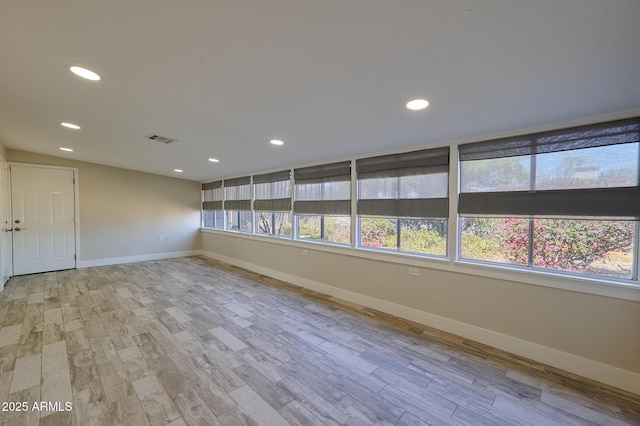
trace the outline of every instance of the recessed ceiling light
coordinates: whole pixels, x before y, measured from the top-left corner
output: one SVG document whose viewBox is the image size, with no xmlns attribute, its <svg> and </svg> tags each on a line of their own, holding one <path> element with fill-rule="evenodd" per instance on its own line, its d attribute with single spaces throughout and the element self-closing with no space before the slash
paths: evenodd
<svg viewBox="0 0 640 426">
<path fill-rule="evenodd" d="M 70 148 L 62 147 L 59 148 L 59 149 L 66 152 L 73 152 L 74 150 Z"/>
<path fill-rule="evenodd" d="M 63 123 L 59 123 L 63 126 L 70 129 L 79 130 L 80 128 L 81 127 L 77 125 L 72 123 L 62 122 Z"/>
<path fill-rule="evenodd" d="M 276 139 L 272 139 L 271 141 L 270 139 L 270 143 L 274 145 L 279 146 L 284 145 L 284 142 L 281 140 Z"/>
<path fill-rule="evenodd" d="M 429 102 L 425 99 L 414 99 L 408 102 L 407 101 L 406 107 L 411 110 L 417 111 L 418 110 L 422 110 L 428 107 L 429 106 Z"/>
<path fill-rule="evenodd" d="M 72 72 L 80 77 L 84 78 L 89 80 L 96 81 L 100 80 L 101 78 L 98 74 L 88 69 L 76 66 L 72 66 L 68 69 Z"/>
<path fill-rule="evenodd" d="M 174 172 L 181 173 L 184 171 L 181 169 L 174 169 Z"/>
<path fill-rule="evenodd" d="M 215 158 L 209 158 L 208 161 L 215 163 L 219 162 L 219 160 Z"/>
</svg>

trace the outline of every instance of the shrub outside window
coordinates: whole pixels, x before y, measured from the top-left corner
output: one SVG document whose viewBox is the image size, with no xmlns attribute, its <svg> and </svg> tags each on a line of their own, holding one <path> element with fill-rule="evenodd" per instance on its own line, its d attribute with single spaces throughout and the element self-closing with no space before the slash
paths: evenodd
<svg viewBox="0 0 640 426">
<path fill-rule="evenodd" d="M 320 215 L 301 215 L 296 217 L 298 233 L 298 239 L 332 243 L 346 245 L 350 244 L 350 216 Z"/>
</svg>

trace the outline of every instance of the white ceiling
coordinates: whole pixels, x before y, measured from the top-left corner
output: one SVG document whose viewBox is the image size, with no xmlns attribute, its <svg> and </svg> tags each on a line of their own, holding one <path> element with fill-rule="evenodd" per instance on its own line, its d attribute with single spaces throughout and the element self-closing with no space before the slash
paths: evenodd
<svg viewBox="0 0 640 426">
<path fill-rule="evenodd" d="M 452 141 L 611 115 L 634 115 L 640 112 L 640 2 L 636 0 L 321 0 L 59 0 L 0 0 L 0 140 L 6 147 L 172 176 L 174 168 L 184 168 L 183 179 L 205 180 Z M 67 71 L 70 65 L 82 65 L 103 75 L 100 83 L 82 80 Z M 423 96 L 432 103 L 424 112 L 410 112 L 403 106 L 408 99 Z M 180 140 L 168 146 L 144 138 L 153 132 Z M 61 120 L 82 125 L 80 132 L 60 127 Z M 276 148 L 267 142 L 273 138 L 283 139 L 286 145 Z M 76 152 L 65 154 L 58 147 L 72 147 Z M 209 156 L 221 159 L 217 165 L 207 161 Z"/>
</svg>

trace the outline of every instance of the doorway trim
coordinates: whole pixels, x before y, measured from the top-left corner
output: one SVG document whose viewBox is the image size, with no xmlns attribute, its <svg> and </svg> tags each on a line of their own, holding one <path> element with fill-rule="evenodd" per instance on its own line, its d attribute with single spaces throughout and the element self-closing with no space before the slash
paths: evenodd
<svg viewBox="0 0 640 426">
<path fill-rule="evenodd" d="M 13 206 L 11 205 L 13 185 L 12 184 L 12 166 L 21 166 L 48 169 L 67 170 L 73 172 L 74 186 L 74 223 L 75 245 L 75 265 L 74 269 L 78 269 L 78 265 L 80 261 L 81 246 L 80 245 L 80 221 L 79 198 L 79 175 L 77 167 L 71 167 L 42 164 L 15 162 L 7 162 L 9 167 L 10 187 L 10 202 L 9 206 L 11 214 L 13 214 Z M 14 273 L 13 261 L 12 260 L 11 269 L 11 277 L 15 276 Z M 13 242 L 12 240 L 11 249 L 13 258 Z M 13 225 L 13 215 L 11 218 L 11 225 Z"/>
</svg>

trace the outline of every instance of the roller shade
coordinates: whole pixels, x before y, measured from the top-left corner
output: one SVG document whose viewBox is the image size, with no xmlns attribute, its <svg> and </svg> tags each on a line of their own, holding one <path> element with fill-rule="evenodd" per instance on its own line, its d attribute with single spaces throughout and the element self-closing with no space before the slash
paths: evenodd
<svg viewBox="0 0 640 426">
<path fill-rule="evenodd" d="M 466 161 L 508 157 L 565 151 L 569 150 L 589 148 L 636 142 L 640 142 L 640 118 L 629 119 L 559 130 L 473 143 L 459 146 L 459 161 Z"/>
<path fill-rule="evenodd" d="M 379 178 L 418 175 L 433 173 L 447 172 L 449 163 L 449 146 L 444 148 L 423 150 L 406 153 L 395 154 L 368 158 L 357 160 L 357 171 L 359 179 Z"/>
<path fill-rule="evenodd" d="M 393 217 L 416 218 L 439 218 L 443 219 L 448 217 L 449 209 L 449 205 L 448 198 L 434 198 L 430 199 L 401 199 L 363 200 L 359 200 L 357 206 L 359 215 L 366 216 L 382 216 Z"/>
<path fill-rule="evenodd" d="M 351 209 L 351 202 L 348 200 L 330 200 L 326 201 L 296 201 L 294 204 L 294 213 L 299 214 L 334 215 L 350 215 Z"/>
<path fill-rule="evenodd" d="M 281 171 L 267 174 L 257 175 L 253 175 L 253 183 L 256 184 L 274 182 L 290 180 L 291 172 L 290 170 Z"/>
<path fill-rule="evenodd" d="M 222 210 L 223 206 L 222 205 L 223 194 L 222 187 L 222 181 L 213 181 L 215 182 L 204 183 L 202 184 L 203 200 L 202 205 L 202 209 L 207 211 L 212 210 Z"/>
<path fill-rule="evenodd" d="M 291 184 L 290 180 L 291 172 L 290 170 L 283 171 L 253 176 L 254 190 L 254 210 L 259 211 L 290 211 L 292 206 L 291 199 Z"/>
<path fill-rule="evenodd" d="M 202 204 L 202 210 L 222 210 L 222 201 L 204 201 Z"/>
<path fill-rule="evenodd" d="M 459 150 L 463 171 L 466 163 L 478 160 L 494 160 L 493 166 L 499 165 L 495 159 L 522 156 L 520 173 L 526 169 L 523 182 L 528 182 L 529 190 L 524 192 L 521 187 L 510 191 L 508 180 L 503 180 L 505 191 L 492 190 L 496 183 L 472 173 L 467 177 L 462 173 L 461 188 L 470 188 L 459 194 L 458 212 L 462 215 L 499 215 L 579 217 L 640 217 L 640 192 L 638 178 L 638 154 L 640 138 L 640 117 L 585 126 L 469 144 L 460 146 Z M 480 192 L 482 187 L 489 188 L 488 192 Z M 468 164 L 475 167 L 482 162 Z"/>
<path fill-rule="evenodd" d="M 225 179 L 224 182 L 224 186 L 225 188 L 245 185 L 249 185 L 251 177 L 249 176 L 245 176 L 247 177 L 242 177 L 231 179 Z"/>
<path fill-rule="evenodd" d="M 294 170 L 294 175 L 296 191 L 296 199 L 293 208 L 295 214 L 338 215 L 350 215 L 351 210 L 350 193 L 351 171 L 351 161 L 340 162 L 297 169 Z"/>
<path fill-rule="evenodd" d="M 296 169 L 294 171 L 294 176 L 296 184 L 304 184 L 328 182 L 341 181 L 347 181 L 351 179 L 351 164 L 348 160 L 343 162 L 335 163 Z"/>
<path fill-rule="evenodd" d="M 631 188 L 614 188 L 547 191 L 529 192 L 520 191 L 512 192 L 470 193 L 462 193 L 459 197 L 459 213 L 463 215 L 505 215 L 526 216 L 530 215 L 555 216 L 631 217 L 640 218 L 640 186 Z"/>
<path fill-rule="evenodd" d="M 225 179 L 223 183 L 225 196 L 224 205 L 223 204 L 225 210 L 251 210 L 251 195 L 250 188 L 251 176 L 242 177 L 231 179 Z"/>
<path fill-rule="evenodd" d="M 447 218 L 449 210 L 448 193 L 449 147 L 444 147 L 373 157 L 357 160 L 356 164 L 359 190 L 357 208 L 359 216 L 376 216 L 414 218 Z"/>
</svg>

